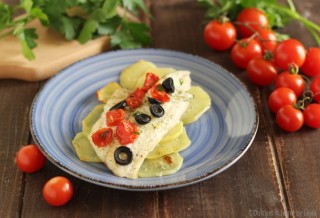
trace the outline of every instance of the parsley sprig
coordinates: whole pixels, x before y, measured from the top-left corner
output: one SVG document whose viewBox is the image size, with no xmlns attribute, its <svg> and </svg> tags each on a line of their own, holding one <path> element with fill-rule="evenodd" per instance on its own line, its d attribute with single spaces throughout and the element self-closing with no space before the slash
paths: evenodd
<svg viewBox="0 0 320 218">
<path fill-rule="evenodd" d="M 130 21 L 128 17 L 129 13 L 134 15 L 141 11 L 148 16 L 151 17 L 150 13 L 145 5 L 143 0 L 65 0 L 20 0 L 19 4 L 14 6 L 4 3 L 0 0 L 0 39 L 10 35 L 16 36 L 19 40 L 22 50 L 23 55 L 30 60 L 36 58 L 32 49 L 36 47 L 38 35 L 35 28 L 30 28 L 26 25 L 37 18 L 42 24 L 62 34 L 68 40 L 77 40 L 83 44 L 96 37 L 107 35 L 111 37 L 111 46 L 122 48 L 137 48 L 151 44 L 151 38 L 150 29 L 145 23 Z M 124 13 L 120 16 L 118 12 L 119 8 L 123 9 Z M 22 12 L 23 14 L 16 19 L 14 15 Z"/>
</svg>

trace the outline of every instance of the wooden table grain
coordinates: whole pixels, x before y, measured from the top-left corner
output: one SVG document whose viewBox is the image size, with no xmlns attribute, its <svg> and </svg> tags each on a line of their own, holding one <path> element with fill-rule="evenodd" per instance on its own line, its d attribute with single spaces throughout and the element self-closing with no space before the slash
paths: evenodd
<svg viewBox="0 0 320 218">
<path fill-rule="evenodd" d="M 204 57 L 222 66 L 235 75 L 246 84 L 256 101 L 260 119 L 259 130 L 250 148 L 238 162 L 222 173 L 205 181 L 185 187 L 171 190 L 143 192 L 122 191 L 98 186 L 81 180 L 67 174 L 48 161 L 43 169 L 37 173 L 29 174 L 22 173 L 16 166 L 14 160 L 16 153 L 21 146 L 32 142 L 29 127 L 29 112 L 32 101 L 39 90 L 45 82 L 28 82 L 6 79 L 0 82 L 0 217 L 137 217 L 141 218 L 166 217 L 178 218 L 195 217 L 320 217 L 320 144 L 319 139 L 320 129 L 316 130 L 304 127 L 297 133 L 286 133 L 277 127 L 273 114 L 269 112 L 267 105 L 267 97 L 270 92 L 270 88 L 258 88 L 249 82 L 244 71 L 237 68 L 231 63 L 229 52 L 214 52 L 205 45 L 202 36 L 202 21 L 204 10 L 198 6 L 195 0 L 154 0 L 149 3 L 154 18 L 151 22 L 155 48 L 162 48 L 190 53 Z M 75 191 L 73 198 L 68 204 L 60 207 L 52 207 L 43 200 L 41 193 L 44 184 L 50 177 L 61 175 L 68 177 L 73 182 Z M 320 24 L 320 5 L 318 0 L 307 0 L 301 1 L 295 0 L 298 11 L 304 16 Z M 300 40 L 307 46 L 316 46 L 311 37 L 300 24 L 294 22 L 281 30 Z"/>
</svg>

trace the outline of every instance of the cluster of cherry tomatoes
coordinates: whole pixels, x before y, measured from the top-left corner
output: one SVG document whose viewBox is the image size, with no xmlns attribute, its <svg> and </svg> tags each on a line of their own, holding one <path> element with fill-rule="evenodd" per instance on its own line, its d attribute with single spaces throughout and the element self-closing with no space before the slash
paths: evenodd
<svg viewBox="0 0 320 218">
<path fill-rule="evenodd" d="M 225 18 L 220 18 L 209 22 L 205 27 L 203 35 L 205 41 L 210 48 L 220 51 L 231 49 L 231 58 L 234 64 L 241 69 L 245 69 L 249 80 L 258 86 L 269 86 L 274 88 L 269 97 L 268 102 L 270 110 L 276 114 L 276 123 L 284 130 L 291 132 L 299 130 L 304 124 L 313 128 L 320 128 L 320 48 L 316 47 L 312 47 L 307 50 L 301 42 L 291 38 L 278 42 L 276 33 L 269 28 L 267 16 L 257 8 L 246 8 L 238 14 L 236 21 L 232 22 Z M 239 34 L 242 38 L 238 37 Z"/>
</svg>

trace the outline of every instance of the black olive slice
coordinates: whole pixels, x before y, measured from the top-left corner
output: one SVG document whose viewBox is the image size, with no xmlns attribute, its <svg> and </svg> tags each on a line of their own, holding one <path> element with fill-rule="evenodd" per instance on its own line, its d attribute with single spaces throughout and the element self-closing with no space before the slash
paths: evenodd
<svg viewBox="0 0 320 218">
<path fill-rule="evenodd" d="M 144 125 L 150 122 L 151 121 L 151 117 L 149 115 L 145 114 L 136 114 L 135 117 L 135 119 L 138 124 Z"/>
<path fill-rule="evenodd" d="M 162 82 L 162 85 L 167 93 L 174 93 L 175 89 L 174 82 L 172 78 L 170 77 L 166 79 Z"/>
<path fill-rule="evenodd" d="M 149 97 L 148 98 L 149 103 L 154 104 L 161 104 L 162 102 L 156 99 Z"/>
<path fill-rule="evenodd" d="M 151 114 L 155 117 L 161 117 L 163 116 L 165 112 L 161 105 L 157 104 L 152 104 L 150 108 L 150 110 Z"/>
<path fill-rule="evenodd" d="M 114 153 L 114 158 L 117 164 L 122 165 L 127 165 L 131 163 L 132 162 L 133 154 L 130 148 L 129 148 L 125 146 L 121 146 L 117 148 Z"/>
<path fill-rule="evenodd" d="M 123 100 L 121 101 L 110 108 L 109 111 L 117 109 L 124 109 L 127 105 L 126 100 Z"/>
</svg>

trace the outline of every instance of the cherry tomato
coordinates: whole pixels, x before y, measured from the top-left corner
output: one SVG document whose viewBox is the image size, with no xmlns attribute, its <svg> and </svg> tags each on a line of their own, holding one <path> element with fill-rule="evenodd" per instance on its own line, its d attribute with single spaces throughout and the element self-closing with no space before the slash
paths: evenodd
<svg viewBox="0 0 320 218">
<path fill-rule="evenodd" d="M 213 49 L 218 50 L 224 50 L 228 49 L 232 46 L 236 39 L 237 35 L 236 29 L 232 23 L 227 21 L 225 22 L 221 22 L 217 20 L 211 20 L 205 27 L 203 35 L 204 35 L 204 39 L 208 46 Z"/>
<path fill-rule="evenodd" d="M 32 173 L 37 171 L 41 169 L 44 166 L 46 158 L 45 157 L 41 152 L 36 145 L 32 144 L 24 146 L 20 148 L 16 155 L 16 163 L 19 168 L 24 172 L 28 173 Z"/>
<path fill-rule="evenodd" d="M 301 68 L 301 70 L 305 75 L 310 76 L 320 76 L 320 48 L 312 47 L 314 48 L 309 48 L 307 53 L 305 62 L 304 63 Z"/>
<path fill-rule="evenodd" d="M 298 74 L 297 73 L 293 74 L 288 71 L 284 71 L 286 72 L 283 72 L 277 76 L 275 84 L 276 88 L 283 87 L 287 87 L 291 89 L 295 92 L 296 96 L 299 97 L 303 94 L 305 86 L 305 82 L 303 78 Z"/>
<path fill-rule="evenodd" d="M 67 178 L 60 176 L 56 176 L 47 181 L 44 186 L 42 192 L 42 194 L 47 203 L 48 203 L 53 206 L 60 206 L 66 204 L 72 197 L 74 192 L 72 183 Z"/>
<path fill-rule="evenodd" d="M 137 127 L 134 124 L 127 120 L 123 120 L 122 122 L 117 125 L 116 130 L 116 135 L 118 140 L 121 145 L 123 145 L 131 143 L 135 141 L 139 134 Z"/>
<path fill-rule="evenodd" d="M 268 26 L 268 20 L 265 14 L 261 11 L 255 8 L 246 8 L 240 12 L 236 20 L 238 24 L 238 28 L 239 32 L 242 37 L 249 37 L 254 33 L 252 30 L 258 31 L 258 30 L 269 27 Z M 248 25 L 249 27 L 245 26 Z"/>
<path fill-rule="evenodd" d="M 231 52 L 231 58 L 234 64 L 239 67 L 245 69 L 250 61 L 255 58 L 262 56 L 262 49 L 258 42 L 256 40 L 252 39 L 244 38 L 246 39 L 242 39 L 233 46 Z"/>
<path fill-rule="evenodd" d="M 260 86 L 264 86 L 269 85 L 276 79 L 278 73 L 277 70 L 276 66 L 271 62 L 270 61 L 266 61 L 263 57 L 252 59 L 249 63 L 246 70 L 248 78 L 255 84 Z"/>
<path fill-rule="evenodd" d="M 126 102 L 129 107 L 133 109 L 139 107 L 141 104 L 142 106 L 142 100 L 145 95 L 146 92 L 142 89 L 144 88 L 137 88 L 126 100 Z"/>
<path fill-rule="evenodd" d="M 170 97 L 166 92 L 163 86 L 159 84 L 154 86 L 151 89 L 151 97 L 163 103 L 168 102 L 170 101 Z"/>
<path fill-rule="evenodd" d="M 298 66 L 296 67 L 301 67 L 303 64 L 305 60 L 306 56 L 306 52 L 305 48 L 302 43 L 297 40 L 293 39 L 288 39 L 279 43 L 278 45 L 274 50 L 274 56 L 275 64 L 279 67 L 284 70 L 289 70 L 289 64 L 294 64 Z"/>
<path fill-rule="evenodd" d="M 295 95 L 294 91 L 286 87 L 282 87 L 275 89 L 270 95 L 268 99 L 268 105 L 271 111 L 275 113 L 283 106 L 286 105 L 292 105 L 296 103 L 297 99 L 296 95 Z"/>
<path fill-rule="evenodd" d="M 124 119 L 125 115 L 126 115 L 124 110 L 120 109 L 116 109 L 114 110 L 109 111 L 106 113 L 106 117 L 107 125 L 110 126 L 116 126 L 118 124 Z"/>
<path fill-rule="evenodd" d="M 311 90 L 313 94 L 313 98 L 316 102 L 320 103 L 320 77 L 316 77 L 318 78 L 313 79 L 310 85 L 310 90 Z"/>
<path fill-rule="evenodd" d="M 300 129 L 302 126 L 304 122 L 304 117 L 302 112 L 295 108 L 291 105 L 285 105 L 279 109 L 276 115 L 276 122 L 279 126 L 281 128 L 286 131 L 290 132 L 294 132 Z"/>
<path fill-rule="evenodd" d="M 94 133 L 93 133 L 91 137 L 94 144 L 98 146 L 99 147 L 104 147 L 108 145 L 112 140 L 113 136 L 113 132 L 112 128 L 106 127 L 107 128 L 102 128 L 98 130 Z"/>
<path fill-rule="evenodd" d="M 277 41 L 277 37 L 274 31 L 273 31 L 269 29 L 261 29 L 257 31 L 258 36 L 255 37 L 255 39 L 260 45 L 264 54 L 267 50 L 268 51 L 272 52 L 274 50 L 278 43 Z"/>
<path fill-rule="evenodd" d="M 303 113 L 304 117 L 304 123 L 308 126 L 314 128 L 320 128 L 320 104 L 315 104 L 315 103 L 313 104 L 309 104 L 305 109 Z"/>
<path fill-rule="evenodd" d="M 155 85 L 158 80 L 159 82 L 159 77 L 155 74 L 149 72 L 146 74 L 146 78 L 143 85 L 142 90 L 145 92 L 147 92 L 151 87 Z"/>
</svg>

